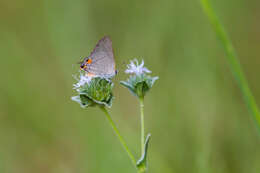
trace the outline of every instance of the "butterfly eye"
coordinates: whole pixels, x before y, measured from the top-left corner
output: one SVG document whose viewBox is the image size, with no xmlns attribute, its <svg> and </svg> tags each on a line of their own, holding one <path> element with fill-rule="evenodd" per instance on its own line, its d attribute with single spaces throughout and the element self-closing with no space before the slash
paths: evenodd
<svg viewBox="0 0 260 173">
<path fill-rule="evenodd" d="M 80 69 L 83 69 L 85 65 L 83 63 L 80 67 Z"/>
<path fill-rule="evenodd" d="M 82 63 L 80 67 L 81 70 L 83 70 L 87 68 L 87 65 L 84 63 Z"/>
</svg>

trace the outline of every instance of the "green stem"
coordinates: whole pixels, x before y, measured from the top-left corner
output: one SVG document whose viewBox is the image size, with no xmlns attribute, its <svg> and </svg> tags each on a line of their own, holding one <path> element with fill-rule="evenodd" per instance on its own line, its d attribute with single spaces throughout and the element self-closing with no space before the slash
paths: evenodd
<svg viewBox="0 0 260 173">
<path fill-rule="evenodd" d="M 144 122 L 144 98 L 142 97 L 139 98 L 140 102 L 140 108 L 141 124 L 141 155 L 143 155 L 145 148 L 145 137 Z"/>
<path fill-rule="evenodd" d="M 125 141 L 121 135 L 119 131 L 111 117 L 107 110 L 104 106 L 100 106 L 101 109 L 105 114 L 107 118 L 115 133 L 119 139 L 119 140 L 127 153 L 132 162 L 134 166 L 135 168 L 136 166 L 136 161 L 133 155 L 129 149 Z"/>
<path fill-rule="evenodd" d="M 213 27 L 222 44 L 223 45 L 226 52 L 227 56 L 226 56 L 230 66 L 230 68 L 235 78 L 236 79 L 248 108 L 255 121 L 256 125 L 260 131 L 260 113 L 257 105 L 253 95 L 252 94 L 245 76 L 243 72 L 239 61 L 236 55 L 236 53 L 231 42 L 228 37 L 228 36 L 225 31 L 213 9 L 210 4 L 209 0 L 200 0 L 201 4 Z"/>
<path fill-rule="evenodd" d="M 138 173 L 145 173 L 145 170 L 143 169 L 138 169 Z"/>
</svg>

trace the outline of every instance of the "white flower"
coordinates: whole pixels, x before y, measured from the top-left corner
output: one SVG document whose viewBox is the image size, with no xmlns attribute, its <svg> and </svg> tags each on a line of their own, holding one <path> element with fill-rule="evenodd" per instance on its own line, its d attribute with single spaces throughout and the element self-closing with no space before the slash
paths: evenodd
<svg viewBox="0 0 260 173">
<path fill-rule="evenodd" d="M 74 87 L 72 88 L 78 90 L 78 88 L 79 88 L 87 83 L 89 83 L 92 79 L 94 77 L 90 76 L 86 76 L 82 74 L 80 74 L 80 79 L 78 79 L 75 77 L 78 82 L 75 84 L 73 84 Z"/>
<path fill-rule="evenodd" d="M 129 74 L 134 73 L 137 75 L 143 74 L 146 73 L 150 73 L 152 72 L 145 67 L 144 68 L 144 63 L 143 59 L 141 63 L 140 66 L 137 60 L 138 59 L 133 59 L 135 60 L 129 62 L 131 63 L 127 65 L 127 70 L 126 68 L 125 73 L 131 73 Z"/>
</svg>

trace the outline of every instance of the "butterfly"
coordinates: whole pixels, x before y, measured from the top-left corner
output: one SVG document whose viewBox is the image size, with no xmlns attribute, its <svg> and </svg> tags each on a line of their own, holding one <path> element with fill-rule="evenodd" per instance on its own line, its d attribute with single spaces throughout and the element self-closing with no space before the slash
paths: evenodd
<svg viewBox="0 0 260 173">
<path fill-rule="evenodd" d="M 114 76 L 117 72 L 117 70 L 115 68 L 115 63 L 112 45 L 112 41 L 111 40 L 108 36 L 104 36 L 101 40 L 100 39 L 94 49 L 88 57 L 84 58 L 84 59 L 80 64 L 80 69 L 85 71 L 86 72 L 86 76 L 90 76 L 95 77 L 97 76 L 109 78 Z"/>
</svg>

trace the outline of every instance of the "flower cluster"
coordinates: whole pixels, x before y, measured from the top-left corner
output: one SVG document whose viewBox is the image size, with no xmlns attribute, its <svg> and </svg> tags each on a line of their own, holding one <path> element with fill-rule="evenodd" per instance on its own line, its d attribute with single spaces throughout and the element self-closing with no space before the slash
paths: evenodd
<svg viewBox="0 0 260 173">
<path fill-rule="evenodd" d="M 144 63 L 143 59 L 140 65 L 137 60 L 138 59 L 134 59 L 132 62 L 131 60 L 129 65 L 127 65 L 127 70 L 126 68 L 125 73 L 131 74 L 128 80 L 124 81 L 121 81 L 120 83 L 131 91 L 131 93 L 140 98 L 143 98 L 148 91 L 150 90 L 154 83 L 158 78 L 156 75 L 156 77 L 152 77 L 146 73 L 151 73 L 152 72 L 145 67 L 144 68 Z"/>
<path fill-rule="evenodd" d="M 114 84 L 112 83 L 110 79 L 100 76 L 91 77 L 93 76 L 87 76 L 86 73 L 80 73 L 79 78 L 75 84 L 73 88 L 78 92 L 77 96 L 73 96 L 71 100 L 78 102 L 83 108 L 90 106 L 101 105 L 111 107 L 113 98 L 112 89 Z M 146 94 L 151 88 L 158 77 L 152 77 L 146 74 L 152 72 L 144 66 L 144 62 L 143 59 L 139 65 L 137 59 L 133 59 L 127 66 L 125 73 L 130 74 L 130 77 L 125 81 L 119 82 L 124 86 L 129 89 L 131 93 L 140 98 L 143 98 Z"/>
<path fill-rule="evenodd" d="M 111 107 L 112 105 L 113 96 L 112 92 L 113 86 L 114 84 L 109 79 L 98 76 L 94 77 L 86 76 L 85 74 L 81 73 L 80 74 L 80 78 L 77 83 L 73 85 L 75 90 L 77 91 L 78 95 L 72 97 L 72 100 L 77 102 L 84 108 L 90 106 L 100 105 L 102 106 Z"/>
</svg>

